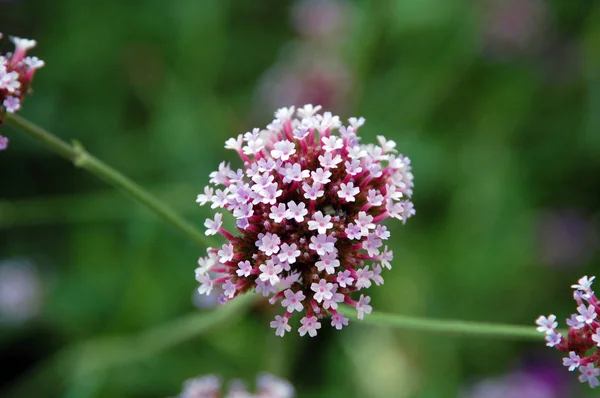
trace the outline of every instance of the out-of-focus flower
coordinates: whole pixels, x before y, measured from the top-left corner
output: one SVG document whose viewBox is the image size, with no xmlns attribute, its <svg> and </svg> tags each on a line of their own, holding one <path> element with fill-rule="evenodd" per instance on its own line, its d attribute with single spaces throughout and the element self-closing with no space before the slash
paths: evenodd
<svg viewBox="0 0 600 398">
<path fill-rule="evenodd" d="M 4 55 L 0 55 L 0 125 L 2 122 L 2 117 L 5 112 L 12 113 L 20 110 L 22 101 L 30 89 L 30 85 L 36 70 L 44 66 L 44 61 L 41 60 L 34 56 L 27 56 L 27 51 L 35 47 L 36 41 L 14 37 L 10 37 L 15 45 L 15 49 L 14 53 L 8 53 Z M 9 140 L 4 137 L 0 136 L 0 150 L 6 149 Z M 0 32 L 0 39 L 3 37 Z"/>
<path fill-rule="evenodd" d="M 0 322 L 8 324 L 18 324 L 24 322 L 38 314 L 41 305 L 42 297 L 42 285 L 40 276 L 35 266 L 23 260 L 11 260 L 0 263 Z"/>
<path fill-rule="evenodd" d="M 571 286 L 575 290 L 573 296 L 577 304 L 577 312 L 565 321 L 569 327 L 568 336 L 563 336 L 555 330 L 558 325 L 555 315 L 541 316 L 536 319 L 537 331 L 546 334 L 546 345 L 557 349 L 568 354 L 563 360 L 563 365 L 571 371 L 579 370 L 579 380 L 583 383 L 588 383 L 590 387 L 594 388 L 600 385 L 600 348 L 600 316 L 600 303 L 591 287 L 595 277 L 583 276 L 577 283 Z"/>
<path fill-rule="evenodd" d="M 489 56 L 502 58 L 516 54 L 528 54 L 537 52 L 541 46 L 548 23 L 548 9 L 547 2 L 540 0 L 488 0 L 483 2 L 479 2 L 478 6 L 483 7 L 482 21 L 481 25 L 483 30 L 484 49 Z"/>
<path fill-rule="evenodd" d="M 460 396 L 462 398 L 557 398 L 562 398 L 563 394 L 557 391 L 549 384 L 543 380 L 525 372 L 514 372 L 509 374 L 498 377 L 481 380 L 465 390 Z"/>
<path fill-rule="evenodd" d="M 540 258 L 542 263 L 549 266 L 562 267 L 582 265 L 591 257 L 593 251 L 596 247 L 597 235 L 593 226 L 589 221 L 573 212 L 567 211 L 543 212 L 539 220 L 538 233 L 540 249 Z"/>
<path fill-rule="evenodd" d="M 348 2 L 341 0 L 300 0 L 295 2 L 291 9 L 291 13 L 292 25 L 300 35 L 309 38 L 323 40 L 331 40 L 343 34 L 346 29 L 353 25 L 350 20 L 352 10 Z"/>
<path fill-rule="evenodd" d="M 264 373 L 257 376 L 257 382 L 256 393 L 253 394 L 248 391 L 243 382 L 236 380 L 230 381 L 228 392 L 226 393 L 222 391 L 222 383 L 218 376 L 212 375 L 203 376 L 188 380 L 184 384 L 183 391 L 177 398 L 293 398 L 295 395 L 295 391 L 292 385 L 287 381 L 270 374 Z"/>
<path fill-rule="evenodd" d="M 395 143 L 379 136 L 379 145 L 361 145 L 357 133 L 365 118 L 349 118 L 349 126 L 343 126 L 339 118 L 329 112 L 319 113 L 321 106 L 307 105 L 297 110 L 293 107 L 279 109 L 266 130 L 255 129 L 226 142 L 225 147 L 236 151 L 245 164 L 243 169 L 232 169 L 227 162 L 221 163 L 218 170 L 210 174 L 210 183 L 197 198 L 198 204 L 224 209 L 236 217 L 237 236 L 223 228 L 221 212 L 205 222 L 207 235 L 220 234 L 228 240 L 221 248 L 208 248 L 206 257 L 200 257 L 196 271 L 200 294 L 210 294 L 214 286 L 221 286 L 223 294 L 218 301 L 224 303 L 252 289 L 285 308 L 285 315 L 276 317 L 271 326 L 279 337 L 290 331 L 289 319 L 296 310 L 303 314 L 299 335 L 315 336 L 321 327 L 320 320 L 331 314 L 333 327 L 340 329 L 349 322 L 338 310 L 338 304 L 343 302 L 356 308 L 359 320 L 371 312 L 370 298 L 361 294 L 357 301 L 352 296 L 358 291 L 383 282 L 381 272 L 383 268 L 391 268 L 392 252 L 383 242 L 391 235 L 380 222 L 388 218 L 395 218 L 404 222 L 415 213 L 410 199 L 413 191 L 413 177 L 409 158 L 396 154 Z"/>
<path fill-rule="evenodd" d="M 337 58 L 333 52 L 325 53 L 304 44 L 293 44 L 289 48 L 280 61 L 273 65 L 261 78 L 257 92 L 257 102 L 260 106 L 260 110 L 267 108 L 276 108 L 284 104 L 290 104 L 298 106 L 308 103 L 319 103 L 326 109 L 335 109 L 339 111 L 347 109 L 354 84 L 354 80 L 351 72 L 343 62 Z"/>
</svg>

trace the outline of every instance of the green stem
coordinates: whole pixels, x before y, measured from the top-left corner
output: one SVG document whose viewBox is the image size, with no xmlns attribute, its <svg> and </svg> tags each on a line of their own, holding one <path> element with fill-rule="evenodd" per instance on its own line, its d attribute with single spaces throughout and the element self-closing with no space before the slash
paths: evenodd
<svg viewBox="0 0 600 398">
<path fill-rule="evenodd" d="M 170 207 L 116 170 L 87 152 L 82 145 L 76 142 L 70 145 L 37 125 L 17 115 L 11 114 L 5 114 L 5 120 L 9 124 L 45 145 L 63 157 L 72 162 L 75 166 L 86 170 L 120 190 L 155 213 L 174 227 L 190 237 L 199 244 L 211 246 L 212 241 L 199 231 L 195 227 L 180 216 Z"/>
<path fill-rule="evenodd" d="M 532 326 L 511 325 L 465 321 L 437 319 L 374 312 L 365 316 L 362 322 L 367 324 L 394 327 L 396 328 L 426 332 L 444 333 L 504 339 L 533 340 L 544 340 L 544 334 L 540 333 Z M 347 316 L 354 316 L 357 312 L 348 306 L 344 306 L 339 309 Z M 567 333 L 561 330 L 560 333 Z"/>
</svg>

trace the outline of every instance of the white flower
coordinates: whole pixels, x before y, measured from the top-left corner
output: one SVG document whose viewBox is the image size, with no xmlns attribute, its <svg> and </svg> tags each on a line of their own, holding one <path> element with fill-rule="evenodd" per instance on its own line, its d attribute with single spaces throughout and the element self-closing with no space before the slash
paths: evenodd
<svg viewBox="0 0 600 398">
<path fill-rule="evenodd" d="M 223 285 L 222 287 L 224 296 L 230 299 L 231 299 L 235 296 L 236 290 L 237 290 L 235 285 L 232 281 L 228 279 Z"/>
<path fill-rule="evenodd" d="M 292 154 L 296 153 L 295 144 L 286 140 L 276 142 L 273 146 L 276 148 L 271 151 L 271 156 L 275 159 L 280 159 L 283 161 L 287 161 Z"/>
<path fill-rule="evenodd" d="M 295 292 L 295 294 L 292 290 L 288 289 L 284 291 L 285 298 L 282 300 L 281 305 L 286 308 L 287 312 L 291 313 L 295 311 L 302 312 L 304 308 L 302 302 L 306 298 L 302 291 Z"/>
<path fill-rule="evenodd" d="M 349 184 L 341 183 L 340 186 L 340 190 L 338 191 L 338 195 L 339 197 L 347 202 L 354 202 L 355 200 L 355 196 L 360 192 L 360 188 L 353 186 L 355 185 L 351 182 L 347 183 Z"/>
<path fill-rule="evenodd" d="M 570 353 L 569 351 L 569 357 L 565 358 L 563 358 L 563 364 L 564 366 L 569 368 L 569 371 L 573 371 L 578 367 L 580 366 L 580 358 L 575 352 L 571 351 Z"/>
<path fill-rule="evenodd" d="M 284 270 L 280 264 L 275 264 L 272 260 L 268 260 L 266 263 L 259 266 L 259 270 L 262 272 L 259 276 L 259 279 L 266 282 L 267 280 L 274 287 L 280 280 L 279 274 Z"/>
<path fill-rule="evenodd" d="M 16 48 L 21 50 L 26 51 L 35 47 L 37 43 L 35 40 L 31 40 L 23 38 L 13 36 L 9 38 L 14 42 Z"/>
<path fill-rule="evenodd" d="M 301 337 L 308 333 L 310 337 L 316 336 L 317 330 L 321 328 L 321 324 L 317 320 L 315 316 L 309 317 L 303 317 L 300 321 L 302 325 L 298 330 Z"/>
<path fill-rule="evenodd" d="M 375 229 L 375 225 L 373 222 L 373 216 L 369 215 L 366 212 L 363 211 L 359 212 L 358 217 L 356 221 L 356 223 L 361 229 L 361 234 L 366 237 L 369 233 L 370 228 L 371 229 Z"/>
<path fill-rule="evenodd" d="M 362 236 L 361 227 L 355 224 L 349 224 L 344 231 L 348 239 L 354 240 L 359 240 Z"/>
<path fill-rule="evenodd" d="M 304 197 L 307 199 L 311 200 L 315 200 L 323 196 L 325 192 L 325 191 L 321 189 L 322 185 L 316 182 L 311 185 L 304 183 L 303 182 L 302 189 L 304 192 Z"/>
<path fill-rule="evenodd" d="M 259 250 L 264 252 L 268 257 L 279 252 L 280 248 L 279 246 L 281 242 L 280 238 L 275 234 L 268 232 L 265 234 L 259 234 L 258 237 L 259 238 L 255 243 Z"/>
<path fill-rule="evenodd" d="M 275 118 L 281 121 L 285 121 L 290 120 L 293 116 L 295 112 L 295 108 L 296 107 L 292 106 L 288 108 L 284 107 L 278 109 L 274 114 Z"/>
<path fill-rule="evenodd" d="M 589 280 L 587 275 L 579 279 L 577 284 L 572 285 L 571 287 L 573 288 L 581 291 L 587 293 L 591 291 L 591 286 L 596 276 L 592 276 Z"/>
<path fill-rule="evenodd" d="M 320 163 L 321 166 L 326 169 L 331 169 L 336 168 L 339 163 L 342 162 L 342 157 L 338 154 L 337 153 L 334 157 L 332 153 L 333 152 L 327 152 L 324 154 L 319 156 L 318 159 Z"/>
<path fill-rule="evenodd" d="M 331 181 L 329 177 L 333 175 L 332 174 L 329 170 L 325 170 L 322 168 L 317 168 L 316 170 L 311 172 L 311 178 L 312 176 L 314 182 L 325 185 Z"/>
<path fill-rule="evenodd" d="M 552 331 L 552 332 L 547 334 L 545 338 L 547 342 L 546 345 L 550 347 L 554 347 L 556 345 L 560 344 L 562 340 L 562 335 L 559 333 L 554 332 L 556 331 Z"/>
<path fill-rule="evenodd" d="M 581 322 L 584 322 L 588 324 L 592 324 L 594 320 L 597 316 L 595 308 L 592 304 L 587 307 L 583 304 L 581 304 L 577 309 L 580 314 L 576 319 Z"/>
<path fill-rule="evenodd" d="M 373 276 L 373 272 L 369 270 L 368 266 L 363 267 L 365 268 L 360 269 L 360 268 L 356 270 L 356 276 L 357 280 L 355 284 L 355 286 L 359 289 L 365 288 L 369 288 L 371 285 L 371 279 Z"/>
<path fill-rule="evenodd" d="M 352 127 L 353 127 L 356 129 L 361 126 L 365 123 L 365 118 L 363 117 L 355 118 L 357 117 L 352 117 L 348 119 L 348 121 Z"/>
<path fill-rule="evenodd" d="M 3 105 L 6 110 L 6 112 L 11 113 L 13 113 L 21 109 L 21 103 L 20 101 L 17 97 L 9 96 L 3 101 Z"/>
<path fill-rule="evenodd" d="M 538 326 L 536 330 L 539 332 L 542 332 L 548 334 L 553 333 L 558 325 L 556 321 L 556 316 L 552 314 L 546 318 L 545 316 L 541 316 L 537 318 L 535 322 Z"/>
<path fill-rule="evenodd" d="M 582 374 L 579 377 L 579 381 L 582 383 L 588 383 L 591 388 L 597 387 L 600 383 L 598 380 L 598 376 L 600 376 L 600 369 L 596 368 L 593 363 L 590 363 L 586 365 L 579 366 L 579 370 Z"/>
<path fill-rule="evenodd" d="M 337 251 L 332 253 L 327 253 L 321 256 L 319 261 L 316 262 L 315 265 L 320 273 L 324 270 L 329 274 L 334 274 L 336 267 L 340 266 L 340 262 L 337 258 Z"/>
<path fill-rule="evenodd" d="M 290 244 L 284 243 L 280 246 L 280 251 L 278 257 L 281 262 L 287 262 L 288 264 L 292 264 L 296 262 L 296 258 L 300 256 L 301 252 L 295 243 Z"/>
<path fill-rule="evenodd" d="M 199 289 L 198 287 L 198 292 L 200 295 L 204 294 L 208 296 L 211 292 L 213 287 L 213 282 L 208 274 L 202 274 L 204 275 L 199 275 L 197 279 L 200 284 Z"/>
<path fill-rule="evenodd" d="M 377 138 L 383 151 L 383 153 L 394 152 L 398 152 L 395 150 L 396 144 L 394 141 L 390 140 L 388 142 L 384 136 L 378 135 Z"/>
<path fill-rule="evenodd" d="M 304 203 L 300 202 L 297 205 L 293 200 L 288 203 L 288 209 L 286 213 L 286 219 L 293 219 L 297 222 L 301 222 L 305 219 L 303 218 L 309 213 Z"/>
<path fill-rule="evenodd" d="M 306 118 L 311 117 L 319 111 L 322 107 L 319 105 L 313 107 L 313 105 L 311 104 L 307 104 L 303 107 L 298 109 L 297 113 L 300 118 Z"/>
<path fill-rule="evenodd" d="M 286 183 L 289 183 L 293 181 L 301 181 L 309 177 L 310 173 L 308 170 L 302 170 L 301 166 L 297 163 L 291 164 L 288 163 L 283 170 L 284 177 L 283 181 Z"/>
<path fill-rule="evenodd" d="M 338 312 L 338 313 L 334 314 L 331 319 L 331 326 L 335 327 L 337 330 L 341 330 L 343 326 L 347 326 L 349 321 L 348 318 L 345 318 L 344 315 Z"/>
<path fill-rule="evenodd" d="M 285 333 L 291 331 L 291 327 L 288 323 L 288 318 L 277 315 L 276 314 L 275 319 L 275 321 L 270 322 L 270 327 L 276 329 L 276 330 L 275 334 L 278 336 L 283 337 Z"/>
<path fill-rule="evenodd" d="M 317 254 L 322 255 L 333 252 L 336 250 L 334 245 L 336 240 L 334 237 L 323 234 L 318 234 L 320 235 L 310 237 L 311 243 L 309 244 L 309 248 L 315 251 Z"/>
<path fill-rule="evenodd" d="M 253 269 L 250 262 L 246 260 L 247 261 L 242 261 L 238 263 L 238 268 L 239 268 L 236 272 L 238 276 L 243 277 L 241 276 L 247 277 L 251 274 Z"/>
<path fill-rule="evenodd" d="M 356 306 L 357 314 L 358 319 L 361 320 L 363 319 L 365 314 L 370 314 L 372 311 L 372 306 L 368 305 L 370 301 L 370 297 L 361 294 L 361 295 L 358 302 Z"/>
<path fill-rule="evenodd" d="M 215 216 L 214 220 L 207 218 L 204 224 L 204 225 L 207 229 L 205 232 L 206 235 L 214 235 L 218 233 L 222 225 L 222 216 L 224 216 L 220 213 L 216 213 Z"/>
<path fill-rule="evenodd" d="M 331 291 L 333 287 L 333 283 L 328 283 L 326 279 L 322 279 L 317 283 L 312 283 L 311 290 L 315 292 L 313 298 L 319 303 L 325 299 L 330 299 L 333 297 L 333 293 Z"/>
<path fill-rule="evenodd" d="M 13 71 L 0 75 L 0 89 L 6 89 L 9 93 L 13 93 L 20 88 L 21 84 L 19 80 L 19 75 L 16 71 Z M 6 99 L 13 98 L 10 102 L 14 106 L 19 105 L 18 98 L 10 96 Z M 4 106 L 7 107 L 6 100 Z"/>
<path fill-rule="evenodd" d="M 277 206 L 271 206 L 269 217 L 270 218 L 274 220 L 274 222 L 279 223 L 283 221 L 286 217 L 287 213 L 285 204 L 281 203 Z"/>
<path fill-rule="evenodd" d="M 362 172 L 362 168 L 360 165 L 360 160 L 356 159 L 354 159 L 350 162 L 351 161 L 346 161 L 344 164 L 346 168 L 346 173 L 352 176 L 354 176 Z"/>
<path fill-rule="evenodd" d="M 568 326 L 576 329 L 580 329 L 584 327 L 586 324 L 585 322 L 581 322 L 576 318 L 579 317 L 575 314 L 572 314 L 570 318 L 566 320 L 566 322 Z"/>
<path fill-rule="evenodd" d="M 348 286 L 351 286 L 354 280 L 355 279 L 351 277 L 351 275 L 350 271 L 347 270 L 343 271 L 339 271 L 336 280 L 339 285 L 344 288 Z"/>
<path fill-rule="evenodd" d="M 234 250 L 233 244 L 229 243 L 227 244 L 223 244 L 221 250 L 218 251 L 219 261 L 221 263 L 228 263 L 226 262 L 233 260 Z"/>
<path fill-rule="evenodd" d="M 329 215 L 324 215 L 320 210 L 313 215 L 313 220 L 308 221 L 308 230 L 316 230 L 320 234 L 325 234 L 327 230 L 333 228 L 333 224 L 334 223 L 330 222 L 332 217 Z"/>
<path fill-rule="evenodd" d="M 37 57 L 35 56 L 28 56 L 23 59 L 23 63 L 31 70 L 36 70 L 41 68 L 45 66 L 45 62 Z"/>
<path fill-rule="evenodd" d="M 367 199 L 370 204 L 374 206 L 381 206 L 383 203 L 384 198 L 380 193 L 378 190 L 372 189 L 368 191 L 368 194 Z"/>
<path fill-rule="evenodd" d="M 343 148 L 343 140 L 335 136 L 330 136 L 328 137 L 322 137 L 321 141 L 323 144 L 323 148 L 326 152 L 330 152 L 339 149 Z"/>
</svg>

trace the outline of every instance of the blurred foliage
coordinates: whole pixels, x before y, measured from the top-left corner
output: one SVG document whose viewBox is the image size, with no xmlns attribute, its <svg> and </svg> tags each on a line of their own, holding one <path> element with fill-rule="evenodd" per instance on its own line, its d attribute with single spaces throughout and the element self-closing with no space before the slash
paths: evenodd
<svg viewBox="0 0 600 398">
<path fill-rule="evenodd" d="M 257 90 L 268 69 L 287 56 L 290 42 L 308 43 L 303 62 L 318 64 L 324 54 L 319 45 L 335 46 L 339 63 L 348 71 L 352 82 L 332 83 L 332 90 L 348 90 L 347 96 L 329 105 L 343 117 L 365 116 L 364 142 L 372 142 L 379 133 L 397 142 L 399 150 L 413 159 L 417 215 L 405 226 L 391 222 L 394 269 L 385 275 L 385 285 L 370 291 L 375 310 L 402 314 L 529 324 L 541 313 L 555 312 L 562 320 L 573 310 L 569 285 L 585 274 L 593 274 L 599 261 L 596 243 L 600 199 L 600 3 L 560 0 L 385 0 L 348 2 L 342 41 L 324 44 L 313 38 L 301 38 L 290 22 L 294 1 L 138 1 L 17 0 L 0 2 L 0 31 L 38 40 L 34 54 L 47 61 L 34 82 L 35 94 L 27 99 L 22 114 L 63 138 L 81 140 L 88 150 L 161 196 L 201 228 L 209 210 L 196 208 L 194 200 L 221 159 L 235 160 L 222 146 L 226 138 L 269 123 L 274 108 Z M 27 323 L 1 326 L 2 360 L 9 365 L 0 378 L 4 396 L 35 397 L 160 397 L 176 395 L 184 379 L 208 372 L 252 381 L 257 373 L 267 370 L 292 381 L 302 397 L 453 397 L 471 381 L 517 369 L 532 358 L 544 358 L 560 367 L 560 355 L 539 344 L 507 342 L 389 330 L 354 323 L 341 333 L 326 327 L 317 338 L 275 337 L 267 325 L 274 314 L 270 306 L 257 305 L 238 320 L 137 362 L 126 363 L 82 378 L 42 377 L 36 370 L 61 348 L 94 338 L 132 335 L 191 312 L 195 261 L 204 251 L 117 192 L 14 131 L 1 128 L 11 141 L 9 150 L 1 154 L 0 258 L 26 258 L 35 263 L 43 276 L 44 296 L 41 314 Z M 588 392 L 574 385 L 570 396 L 582 397 Z M 559 251 L 559 261 L 548 261 L 547 251 Z M 565 380 L 576 384 L 575 375 L 564 371 Z M 547 224 L 548 214 L 560 221 Z"/>
</svg>

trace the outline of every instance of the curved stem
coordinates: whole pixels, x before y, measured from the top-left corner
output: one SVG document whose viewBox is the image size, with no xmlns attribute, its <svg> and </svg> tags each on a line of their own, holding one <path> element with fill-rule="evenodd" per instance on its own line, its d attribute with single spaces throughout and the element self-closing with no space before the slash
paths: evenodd
<svg viewBox="0 0 600 398">
<path fill-rule="evenodd" d="M 534 326 L 509 325 L 468 321 L 436 319 L 403 315 L 389 314 L 375 312 L 365 316 L 361 322 L 373 325 L 387 326 L 396 328 L 426 332 L 444 333 L 504 339 L 533 340 L 544 340 L 544 334 L 537 331 Z M 347 306 L 341 306 L 340 310 L 347 316 L 354 315 L 357 311 Z"/>
<path fill-rule="evenodd" d="M 199 244 L 211 246 L 213 242 L 179 215 L 170 207 L 131 180 L 120 173 L 116 170 L 87 152 L 82 145 L 76 142 L 71 145 L 31 122 L 17 115 L 11 114 L 6 114 L 5 119 L 7 123 L 47 146 L 61 156 L 72 162 L 75 166 L 86 170 L 118 189 L 148 208 L 177 229 L 190 237 Z"/>
</svg>

